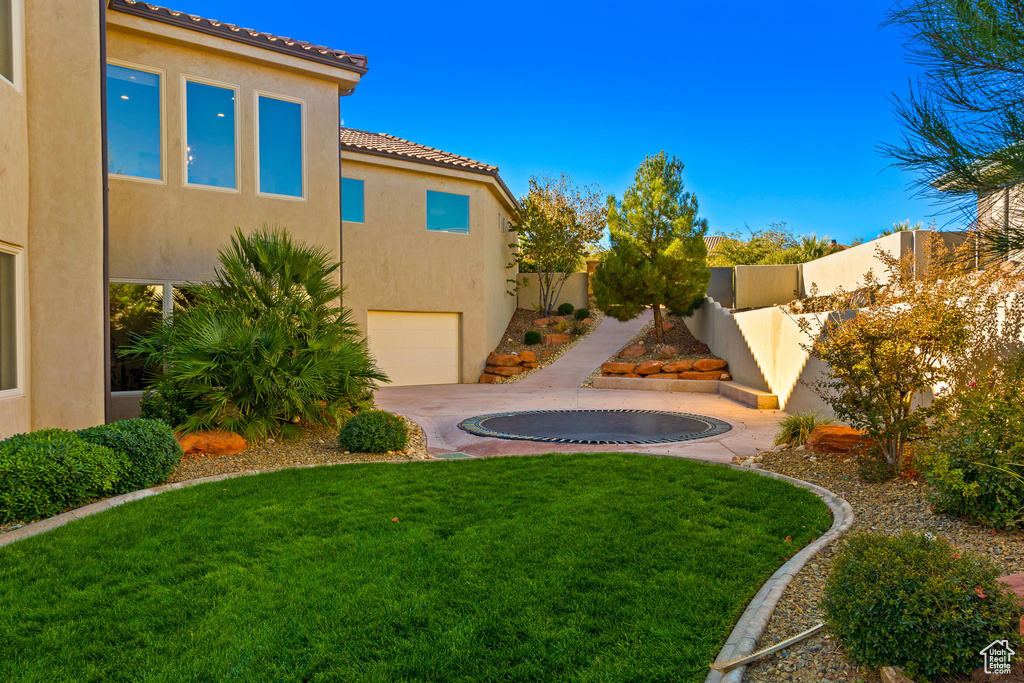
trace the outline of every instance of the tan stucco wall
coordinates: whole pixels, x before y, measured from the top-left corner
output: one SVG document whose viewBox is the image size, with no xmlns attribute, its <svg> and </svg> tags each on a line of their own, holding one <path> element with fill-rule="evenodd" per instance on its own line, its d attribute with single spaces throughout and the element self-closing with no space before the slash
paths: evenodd
<svg viewBox="0 0 1024 683">
<path fill-rule="evenodd" d="M 31 430 L 49 427 L 78 428 L 102 423 L 104 419 L 103 405 L 105 364 L 102 259 L 102 196 L 100 80 L 100 33 L 98 7 L 94 0 L 49 0 L 26 2 L 26 80 L 29 174 L 29 204 L 27 252 L 30 333 L 29 396 L 31 404 Z"/>
<path fill-rule="evenodd" d="M 345 305 L 352 308 L 357 323 L 365 330 L 367 311 L 449 312 L 461 314 L 461 382 L 476 382 L 489 352 L 497 345 L 515 309 L 515 297 L 508 294 L 508 279 L 514 271 L 506 270 L 510 255 L 507 245 L 512 239 L 502 226 L 507 222 L 511 208 L 496 197 L 493 180 L 485 176 L 415 163 L 401 162 L 346 151 L 342 155 L 342 176 L 364 181 L 364 223 L 345 223 L 343 234 L 343 281 L 347 288 Z M 426 229 L 426 193 L 427 189 L 470 196 L 470 234 L 433 233 Z"/>
<path fill-rule="evenodd" d="M 286 227 L 295 238 L 327 247 L 336 257 L 339 252 L 338 126 L 339 120 L 338 87 L 335 83 L 218 55 L 198 51 L 123 32 L 112 26 L 108 34 L 108 58 L 164 70 L 165 184 L 155 184 L 117 178 L 110 179 L 110 276 L 114 279 L 124 278 L 155 281 L 196 280 L 211 277 L 216 264 L 217 250 L 225 244 L 236 225 L 248 231 L 264 221 Z M 182 74 L 240 86 L 238 139 L 241 161 L 237 178 L 239 193 L 184 187 Z M 306 101 L 306 201 L 256 195 L 254 95 L 256 89 Z"/>
<path fill-rule="evenodd" d="M 735 267 L 735 308 L 754 308 L 790 302 L 799 295 L 800 287 L 800 267 L 794 263 L 785 265 L 741 265 Z"/>
<path fill-rule="evenodd" d="M 589 277 L 587 273 L 571 273 L 565 282 L 557 299 L 553 304 L 554 309 L 564 302 L 570 303 L 576 308 L 588 308 L 588 295 Z M 540 290 L 537 273 L 521 273 L 519 277 L 520 287 L 517 293 L 519 308 L 532 309 L 539 305 Z"/>
</svg>

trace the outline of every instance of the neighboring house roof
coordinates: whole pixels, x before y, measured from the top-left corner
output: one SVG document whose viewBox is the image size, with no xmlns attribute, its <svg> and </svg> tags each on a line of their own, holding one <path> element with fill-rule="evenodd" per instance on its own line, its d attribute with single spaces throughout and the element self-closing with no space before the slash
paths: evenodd
<svg viewBox="0 0 1024 683">
<path fill-rule="evenodd" d="M 362 74 L 368 70 L 366 56 L 347 52 L 254 30 L 169 9 L 137 0 L 108 0 L 108 7 L 113 10 L 187 29 L 290 55 Z"/>
<path fill-rule="evenodd" d="M 498 174 L 499 168 L 473 159 L 409 141 L 389 134 L 375 133 L 344 127 L 340 129 L 340 142 L 343 150 L 451 168 L 488 175 L 494 177 L 511 200 L 515 203 L 515 198 Z"/>
<path fill-rule="evenodd" d="M 727 237 L 723 235 L 712 235 L 710 236 L 705 236 L 704 239 L 708 255 L 709 254 L 713 253 L 715 250 Z"/>
</svg>

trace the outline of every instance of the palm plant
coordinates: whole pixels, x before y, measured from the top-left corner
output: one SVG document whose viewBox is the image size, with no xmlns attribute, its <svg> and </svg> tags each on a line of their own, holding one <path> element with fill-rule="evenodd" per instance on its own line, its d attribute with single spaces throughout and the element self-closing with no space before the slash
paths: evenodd
<svg viewBox="0 0 1024 683">
<path fill-rule="evenodd" d="M 813 260 L 827 256 L 834 252 L 836 248 L 832 240 L 827 237 L 817 238 L 816 234 L 812 233 L 801 237 L 798 247 L 800 255 L 804 262 Z"/>
<path fill-rule="evenodd" d="M 923 224 L 919 222 L 911 226 L 910 219 L 893 223 L 891 228 L 885 229 L 880 232 L 879 237 L 886 237 L 898 233 L 919 230 L 923 228 Z"/>
<path fill-rule="evenodd" d="M 292 431 L 297 423 L 335 425 L 340 415 L 367 401 L 376 383 L 387 379 L 376 367 L 348 309 L 341 307 L 342 288 L 334 279 L 340 263 L 332 263 L 325 249 L 293 241 L 286 231 L 265 225 L 247 237 L 237 227 L 228 247 L 219 253 L 219 266 L 212 281 L 188 285 L 191 304 L 178 310 L 173 318 L 151 332 L 134 338 L 126 351 L 143 359 L 155 373 L 156 386 L 171 386 L 196 403 L 196 412 L 183 424 L 183 430 L 226 429 L 256 440 Z"/>
</svg>

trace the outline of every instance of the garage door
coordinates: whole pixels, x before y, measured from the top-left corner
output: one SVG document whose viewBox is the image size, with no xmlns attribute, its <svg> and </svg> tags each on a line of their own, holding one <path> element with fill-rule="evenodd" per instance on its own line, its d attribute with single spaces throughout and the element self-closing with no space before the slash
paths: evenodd
<svg viewBox="0 0 1024 683">
<path fill-rule="evenodd" d="M 460 378 L 459 367 L 459 313 L 426 313 L 369 311 L 367 326 L 369 345 L 378 365 L 391 379 L 391 386 L 401 386 L 458 383 Z"/>
</svg>

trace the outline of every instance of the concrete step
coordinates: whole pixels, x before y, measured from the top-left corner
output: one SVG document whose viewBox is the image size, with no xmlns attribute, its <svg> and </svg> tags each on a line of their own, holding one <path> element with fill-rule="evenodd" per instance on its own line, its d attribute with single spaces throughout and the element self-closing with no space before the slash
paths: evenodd
<svg viewBox="0 0 1024 683">
<path fill-rule="evenodd" d="M 751 388 L 733 381 L 661 379 L 612 377 L 596 377 L 593 381 L 594 389 L 628 390 L 697 393 L 716 393 L 748 407 L 760 410 L 771 410 L 780 408 L 777 395 L 764 391 Z"/>
<path fill-rule="evenodd" d="M 730 381 L 728 382 L 719 382 L 719 393 L 723 396 L 739 403 L 758 410 L 774 410 L 780 407 L 778 396 L 770 392 L 756 389 Z"/>
</svg>

